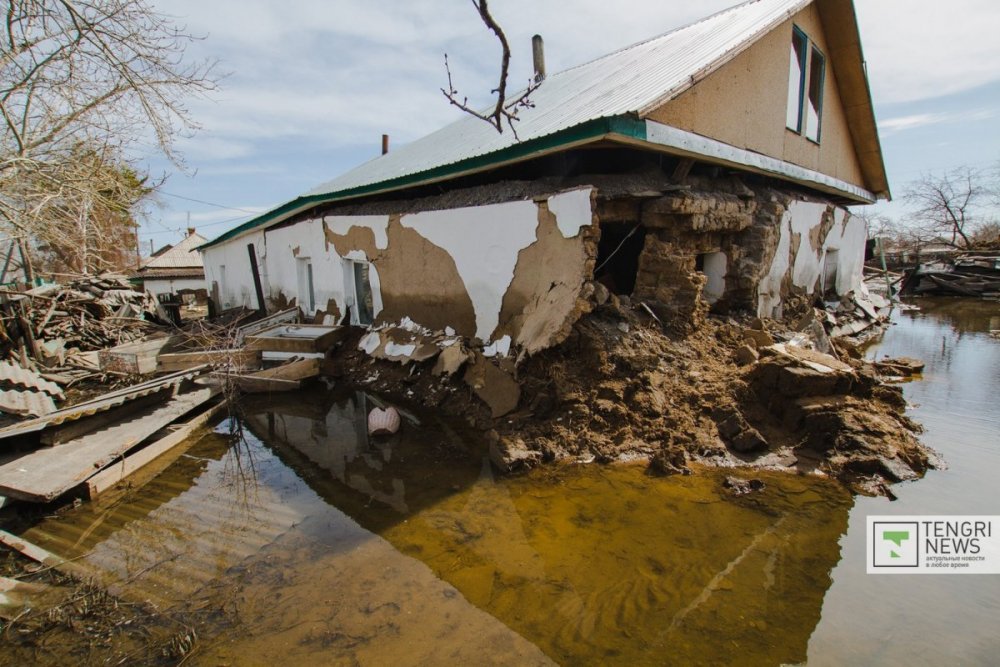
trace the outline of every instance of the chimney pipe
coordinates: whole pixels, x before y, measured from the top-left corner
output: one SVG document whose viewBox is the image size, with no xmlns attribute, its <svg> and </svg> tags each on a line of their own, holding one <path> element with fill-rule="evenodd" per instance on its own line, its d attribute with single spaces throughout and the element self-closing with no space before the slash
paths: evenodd
<svg viewBox="0 0 1000 667">
<path fill-rule="evenodd" d="M 389 152 L 389 134 L 382 134 L 382 147 L 381 151 L 383 156 Z"/>
<path fill-rule="evenodd" d="M 542 36 L 535 34 L 532 39 L 532 48 L 534 69 L 535 73 L 534 80 L 538 84 L 546 78 L 544 55 L 544 45 Z"/>
</svg>

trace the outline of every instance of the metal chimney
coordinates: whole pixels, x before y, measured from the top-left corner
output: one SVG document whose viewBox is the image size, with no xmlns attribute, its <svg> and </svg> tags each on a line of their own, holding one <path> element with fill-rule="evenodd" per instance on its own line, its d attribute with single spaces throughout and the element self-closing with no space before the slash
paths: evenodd
<svg viewBox="0 0 1000 667">
<path fill-rule="evenodd" d="M 388 154 L 389 150 L 389 134 L 382 134 L 382 155 Z"/>
<path fill-rule="evenodd" d="M 544 51 L 544 45 L 542 36 L 535 34 L 532 39 L 532 46 L 534 69 L 534 82 L 539 83 L 545 79 L 546 74 L 545 70 Z"/>
</svg>

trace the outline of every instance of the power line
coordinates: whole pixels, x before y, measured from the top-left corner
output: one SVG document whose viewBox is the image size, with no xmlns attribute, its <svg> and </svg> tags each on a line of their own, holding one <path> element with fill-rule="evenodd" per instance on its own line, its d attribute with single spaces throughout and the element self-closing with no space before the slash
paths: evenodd
<svg viewBox="0 0 1000 667">
<path fill-rule="evenodd" d="M 211 206 L 227 210 L 241 211 L 250 214 L 256 215 L 259 211 L 255 211 L 238 207 L 228 206 L 207 201 L 184 196 L 159 190 L 158 193 L 179 199 Z"/>
</svg>

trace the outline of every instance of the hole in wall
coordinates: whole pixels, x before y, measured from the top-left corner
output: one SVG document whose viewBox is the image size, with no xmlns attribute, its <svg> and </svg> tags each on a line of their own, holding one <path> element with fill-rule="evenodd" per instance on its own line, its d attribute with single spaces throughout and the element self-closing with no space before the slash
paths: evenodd
<svg viewBox="0 0 1000 667">
<path fill-rule="evenodd" d="M 703 253 L 696 255 L 696 271 L 702 272 L 708 278 L 702 294 L 706 302 L 711 306 L 724 296 L 728 259 L 726 253 L 719 251 Z"/>
<path fill-rule="evenodd" d="M 620 295 L 630 295 L 634 292 L 639 265 L 639 258 L 645 244 L 646 228 L 638 223 L 602 223 L 594 276 L 595 280 L 605 285 L 612 293 Z"/>
</svg>

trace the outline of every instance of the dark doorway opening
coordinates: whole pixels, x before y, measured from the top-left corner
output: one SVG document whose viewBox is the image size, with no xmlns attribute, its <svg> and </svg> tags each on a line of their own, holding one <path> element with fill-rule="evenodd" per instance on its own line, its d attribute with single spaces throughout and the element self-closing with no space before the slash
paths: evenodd
<svg viewBox="0 0 1000 667">
<path fill-rule="evenodd" d="M 620 295 L 630 295 L 634 292 L 639 265 L 639 258 L 645 244 L 646 228 L 636 223 L 601 223 L 601 236 L 598 246 L 598 254 L 594 276 L 595 280 L 605 285 L 612 293 Z"/>
</svg>

